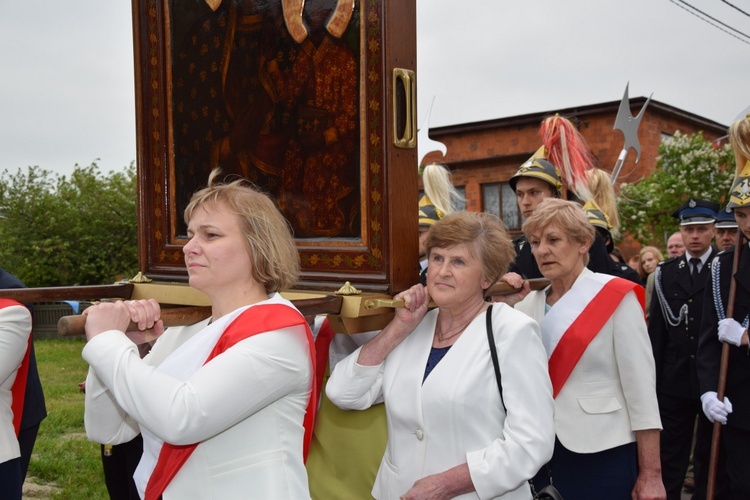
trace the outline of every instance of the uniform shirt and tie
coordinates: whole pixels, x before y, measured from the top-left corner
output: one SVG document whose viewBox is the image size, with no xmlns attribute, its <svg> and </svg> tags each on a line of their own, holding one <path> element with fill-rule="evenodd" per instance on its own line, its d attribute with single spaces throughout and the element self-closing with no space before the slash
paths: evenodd
<svg viewBox="0 0 750 500">
<path fill-rule="evenodd" d="M 656 365 L 657 387 L 660 392 L 678 397 L 699 400 L 700 394 L 698 387 L 695 361 L 698 334 L 702 312 L 704 291 L 708 276 L 708 261 L 715 255 L 713 249 L 709 249 L 702 257 L 691 257 L 687 252 L 682 256 L 672 258 L 659 263 L 657 270 L 655 288 L 650 309 L 649 328 Z"/>
<path fill-rule="evenodd" d="M 709 258 L 713 256 L 713 249 L 709 248 L 702 256 L 696 257 L 689 255 L 689 252 L 686 252 L 685 256 L 688 256 L 688 258 L 691 270 L 691 279 L 694 285 L 699 281 L 701 272 L 707 263 Z"/>
</svg>

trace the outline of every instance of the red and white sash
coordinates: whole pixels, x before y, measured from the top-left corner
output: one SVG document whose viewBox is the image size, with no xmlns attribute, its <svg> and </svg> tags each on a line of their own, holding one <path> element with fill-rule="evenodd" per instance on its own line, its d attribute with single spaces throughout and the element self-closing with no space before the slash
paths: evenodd
<svg viewBox="0 0 750 500">
<path fill-rule="evenodd" d="M 541 329 L 545 334 L 543 338 L 544 346 L 548 356 L 549 372 L 553 387 L 553 398 L 557 396 L 588 346 L 614 312 L 627 293 L 634 291 L 645 312 L 645 293 L 644 288 L 628 280 L 604 274 L 592 273 L 576 282 L 574 286 L 551 308 L 540 323 Z"/>
<path fill-rule="evenodd" d="M 257 334 L 303 324 L 306 328 L 311 365 L 311 381 L 312 389 L 303 424 L 305 429 L 303 455 L 306 460 L 313 431 L 315 414 L 318 406 L 317 401 L 320 388 L 316 382 L 315 371 L 316 360 L 314 343 L 310 329 L 304 317 L 297 310 L 282 304 L 258 304 L 241 313 L 225 330 L 206 359 L 205 364 L 237 343 Z M 145 500 L 155 500 L 159 498 L 199 444 L 185 445 L 174 445 L 164 442 L 153 471 L 148 481 L 145 493 Z"/>
<path fill-rule="evenodd" d="M 19 434 L 25 398 L 25 393 L 27 382 L 31 348 L 32 337 L 30 332 L 26 350 L 24 356 L 16 374 L 16 377 L 11 388 L 12 399 L 11 406 L 13 417 L 13 423 L 16 435 Z M 0 299 L 0 309 L 8 307 L 17 306 L 26 307 L 18 302 L 10 299 Z"/>
</svg>

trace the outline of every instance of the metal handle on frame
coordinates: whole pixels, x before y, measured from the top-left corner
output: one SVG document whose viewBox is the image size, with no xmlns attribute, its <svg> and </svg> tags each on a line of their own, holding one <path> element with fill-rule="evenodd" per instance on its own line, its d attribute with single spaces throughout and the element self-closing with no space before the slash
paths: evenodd
<svg viewBox="0 0 750 500">
<path fill-rule="evenodd" d="M 399 68 L 393 68 L 393 143 L 397 148 L 412 149 L 416 147 L 417 126 L 416 119 L 416 90 L 415 73 L 411 70 Z"/>
</svg>

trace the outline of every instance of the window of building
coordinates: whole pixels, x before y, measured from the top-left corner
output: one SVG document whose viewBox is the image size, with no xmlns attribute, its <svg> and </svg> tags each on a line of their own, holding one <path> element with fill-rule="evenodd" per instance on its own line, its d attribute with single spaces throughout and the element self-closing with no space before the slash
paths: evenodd
<svg viewBox="0 0 750 500">
<path fill-rule="evenodd" d="M 456 189 L 461 198 L 452 200 L 453 210 L 457 211 L 466 209 L 466 193 L 465 186 L 455 186 Z"/>
<path fill-rule="evenodd" d="M 508 183 L 491 183 L 482 185 L 482 207 L 483 211 L 495 214 L 502 219 L 504 223 L 509 230 L 520 230 L 523 220 L 522 215 L 518 208 L 515 193 Z"/>
</svg>

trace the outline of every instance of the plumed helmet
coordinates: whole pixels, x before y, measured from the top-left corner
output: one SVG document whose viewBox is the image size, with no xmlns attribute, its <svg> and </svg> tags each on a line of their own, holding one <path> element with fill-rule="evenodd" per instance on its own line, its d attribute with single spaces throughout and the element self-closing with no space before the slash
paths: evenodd
<svg viewBox="0 0 750 500">
<path fill-rule="evenodd" d="M 546 148 L 542 146 L 525 162 L 521 165 L 516 173 L 509 179 L 509 183 L 514 192 L 516 189 L 516 184 L 519 178 L 524 177 L 528 177 L 540 179 L 546 182 L 552 186 L 554 191 L 559 195 L 563 186 L 559 170 L 547 158 Z"/>
<path fill-rule="evenodd" d="M 608 252 L 612 252 L 614 245 L 612 234 L 613 227 L 608 216 L 592 201 L 588 201 L 583 205 L 583 209 L 589 222 L 604 236 L 608 237 L 607 248 Z"/>
<path fill-rule="evenodd" d="M 419 207 L 419 226 L 432 226 L 442 218 L 442 213 L 436 209 L 434 205 L 426 205 Z"/>
</svg>

